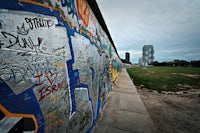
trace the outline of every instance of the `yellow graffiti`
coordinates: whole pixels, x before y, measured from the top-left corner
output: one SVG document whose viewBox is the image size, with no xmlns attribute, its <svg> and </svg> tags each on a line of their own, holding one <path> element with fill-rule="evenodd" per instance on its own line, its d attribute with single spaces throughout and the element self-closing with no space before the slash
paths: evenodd
<svg viewBox="0 0 200 133">
<path fill-rule="evenodd" d="M 61 69 L 64 67 L 65 67 L 65 63 L 61 62 L 57 62 L 52 65 Z"/>
<path fill-rule="evenodd" d="M 46 127 L 48 132 L 50 130 L 52 129 L 52 128 L 57 126 L 58 125 L 63 124 L 65 122 L 61 119 L 59 119 L 55 121 L 52 123 L 48 123 L 50 124 Z"/>
<path fill-rule="evenodd" d="M 46 127 L 47 131 L 51 130 L 53 127 L 57 127 L 56 126 L 64 123 L 64 119 L 63 121 L 62 119 L 58 117 L 57 110 L 55 110 L 45 115 L 47 126 Z"/>
<path fill-rule="evenodd" d="M 62 98 L 62 94 L 57 94 L 53 96 L 52 95 L 49 99 L 48 97 L 48 101 L 52 103 L 52 104 L 56 104 L 62 101 L 63 97 Z"/>
<path fill-rule="evenodd" d="M 119 75 L 119 72 L 112 67 L 112 64 L 110 64 L 110 71 L 112 79 L 112 82 L 114 82 Z"/>
<path fill-rule="evenodd" d="M 61 96 L 61 94 L 57 94 L 55 95 L 54 95 L 49 98 L 48 97 L 48 101 L 52 101 L 52 100 Z"/>
</svg>

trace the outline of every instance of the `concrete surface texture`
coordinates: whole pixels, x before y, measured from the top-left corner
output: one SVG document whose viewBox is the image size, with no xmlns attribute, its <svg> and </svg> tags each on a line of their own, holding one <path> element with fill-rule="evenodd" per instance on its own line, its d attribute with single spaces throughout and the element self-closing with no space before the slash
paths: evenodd
<svg viewBox="0 0 200 133">
<path fill-rule="evenodd" d="M 94 0 L 5 0 L 1 0 L 0 9 L 0 132 L 9 132 L 18 130 L 27 131 L 33 131 L 36 133 L 81 133 L 90 133 L 94 124 L 99 117 L 99 114 L 106 102 L 113 86 L 113 82 L 117 77 L 119 72 L 123 65 L 118 55 L 111 38 L 106 29 L 106 25 L 102 18 L 100 21 L 96 16 L 101 16 L 98 10 L 98 6 Z M 11 125 L 8 130 L 5 130 L 7 123 Z M 32 124 L 25 124 L 30 122 Z"/>
<path fill-rule="evenodd" d="M 93 133 L 149 133 L 154 132 L 157 130 L 156 129 L 153 122 L 150 117 L 149 113 L 148 113 L 146 108 L 129 76 L 126 70 L 127 69 L 123 69 L 119 76 L 117 80 L 114 88 L 110 95 L 108 102 L 101 115 L 101 117 L 97 123 L 93 131 Z"/>
</svg>

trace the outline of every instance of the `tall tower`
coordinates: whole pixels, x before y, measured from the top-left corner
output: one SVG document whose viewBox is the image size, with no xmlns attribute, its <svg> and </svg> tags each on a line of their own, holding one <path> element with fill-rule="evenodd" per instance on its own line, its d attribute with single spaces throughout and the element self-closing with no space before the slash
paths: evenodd
<svg viewBox="0 0 200 133">
<path fill-rule="evenodd" d="M 127 52 L 125 54 L 125 60 L 128 62 L 130 62 L 130 54 L 131 53 Z"/>
<path fill-rule="evenodd" d="M 144 64 L 144 65 L 151 64 L 153 62 L 154 58 L 154 50 L 153 45 L 144 45 L 143 48 L 143 58 L 142 56 Z"/>
</svg>

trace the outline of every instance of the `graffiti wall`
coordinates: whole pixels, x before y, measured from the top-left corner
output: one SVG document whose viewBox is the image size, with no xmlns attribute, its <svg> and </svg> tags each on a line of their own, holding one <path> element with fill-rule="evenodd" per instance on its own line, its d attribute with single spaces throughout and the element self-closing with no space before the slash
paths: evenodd
<svg viewBox="0 0 200 133">
<path fill-rule="evenodd" d="M 83 132 L 90 132 L 99 117 L 100 113 L 104 106 L 113 87 L 113 82 L 117 77 L 121 68 L 122 64 L 116 52 L 107 35 L 102 28 L 86 0 L 1 0 L 0 9 L 0 120 L 8 121 L 12 126 L 4 128 L 4 125 L 1 126 L 0 131 L 6 132 L 19 131 L 47 132 L 51 133 L 56 132 L 64 132 L 68 133 Z"/>
</svg>

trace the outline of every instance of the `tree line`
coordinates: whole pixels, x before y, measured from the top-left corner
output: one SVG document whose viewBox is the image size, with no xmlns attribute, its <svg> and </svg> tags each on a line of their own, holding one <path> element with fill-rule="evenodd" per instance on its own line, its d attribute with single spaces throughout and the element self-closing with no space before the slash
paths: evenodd
<svg viewBox="0 0 200 133">
<path fill-rule="evenodd" d="M 179 67 L 200 67 L 200 60 L 194 60 L 189 62 L 189 61 L 182 60 L 176 59 L 173 61 L 169 61 L 161 62 L 155 61 L 151 64 L 154 66 L 164 66 Z"/>
</svg>

